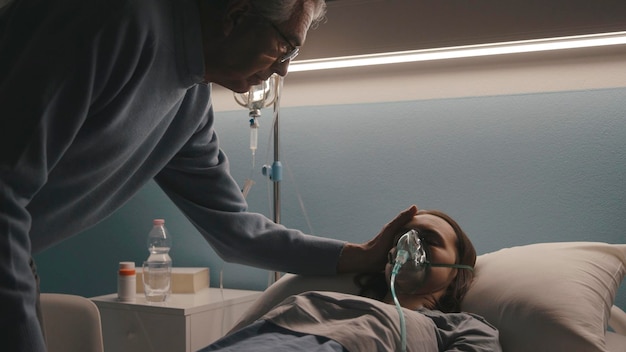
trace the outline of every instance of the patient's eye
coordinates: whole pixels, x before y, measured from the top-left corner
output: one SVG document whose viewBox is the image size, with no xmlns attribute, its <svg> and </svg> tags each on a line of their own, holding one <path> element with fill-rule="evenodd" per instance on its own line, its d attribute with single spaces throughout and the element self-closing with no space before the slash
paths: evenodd
<svg viewBox="0 0 626 352">
<path fill-rule="evenodd" d="M 437 234 L 432 232 L 425 232 L 421 234 L 420 239 L 423 243 L 433 246 L 436 246 L 441 245 L 442 241 L 442 237 Z"/>
</svg>

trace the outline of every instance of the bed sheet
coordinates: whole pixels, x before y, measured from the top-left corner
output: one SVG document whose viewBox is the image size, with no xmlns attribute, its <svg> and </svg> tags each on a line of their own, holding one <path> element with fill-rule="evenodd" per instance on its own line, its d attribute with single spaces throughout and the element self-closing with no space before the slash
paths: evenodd
<svg viewBox="0 0 626 352">
<path fill-rule="evenodd" d="M 200 352 L 233 352 L 238 351 L 273 352 L 289 352 L 298 351 L 321 352 L 348 352 L 342 345 L 328 338 L 301 333 L 294 332 L 271 323 L 264 320 L 259 320 L 236 332 L 199 351 Z"/>
<path fill-rule="evenodd" d="M 258 344 L 260 350 L 287 332 L 295 334 L 302 345 L 291 351 L 309 351 L 328 347 L 328 339 L 336 341 L 350 351 L 374 351 L 384 352 L 401 350 L 402 343 L 400 317 L 395 306 L 377 300 L 350 294 L 325 291 L 307 291 L 296 295 L 289 296 L 253 323 L 248 324 L 203 350 L 224 352 L 242 350 Z M 415 310 L 403 308 L 402 312 L 406 326 L 406 352 L 473 351 L 496 352 L 500 351 L 497 330 L 478 315 L 466 313 L 448 313 L 422 308 Z M 326 337 L 317 345 L 315 339 L 304 339 L 302 335 Z M 268 323 L 281 328 L 278 335 L 276 330 L 267 328 Z M 258 336 L 254 334 L 270 334 L 267 336 Z M 261 320 L 263 328 L 259 328 Z"/>
</svg>

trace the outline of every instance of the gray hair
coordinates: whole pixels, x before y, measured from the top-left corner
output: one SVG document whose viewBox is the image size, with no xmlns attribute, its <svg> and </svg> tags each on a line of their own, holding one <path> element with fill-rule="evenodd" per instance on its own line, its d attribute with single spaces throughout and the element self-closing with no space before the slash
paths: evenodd
<svg viewBox="0 0 626 352">
<path fill-rule="evenodd" d="M 311 9 L 310 13 L 312 14 L 311 24 L 312 26 L 316 25 L 323 20 L 326 12 L 326 4 L 324 0 L 250 0 L 254 3 L 254 7 L 259 11 L 261 15 L 276 23 L 281 23 L 289 20 L 295 11 L 299 9 Z"/>
</svg>

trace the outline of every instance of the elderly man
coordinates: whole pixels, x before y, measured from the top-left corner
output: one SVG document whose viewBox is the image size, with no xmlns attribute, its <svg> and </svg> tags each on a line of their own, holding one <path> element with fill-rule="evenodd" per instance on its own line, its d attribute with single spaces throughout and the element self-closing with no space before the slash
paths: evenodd
<svg viewBox="0 0 626 352">
<path fill-rule="evenodd" d="M 394 233 L 415 215 L 415 206 L 405 210 L 368 243 L 354 244 L 328 238 L 316 237 L 275 224 L 264 216 L 246 211 L 246 202 L 230 174 L 226 157 L 220 150 L 214 129 L 210 82 L 241 93 L 275 73 L 285 76 L 289 64 L 305 41 L 308 29 L 324 15 L 325 3 L 321 0 L 14 0 L 0 10 L 0 346 L 7 351 L 45 351 L 44 340 L 37 317 L 38 290 L 32 255 L 99 222 L 126 202 L 149 180 L 154 179 L 225 260 L 272 270 L 308 274 L 382 270 Z"/>
</svg>

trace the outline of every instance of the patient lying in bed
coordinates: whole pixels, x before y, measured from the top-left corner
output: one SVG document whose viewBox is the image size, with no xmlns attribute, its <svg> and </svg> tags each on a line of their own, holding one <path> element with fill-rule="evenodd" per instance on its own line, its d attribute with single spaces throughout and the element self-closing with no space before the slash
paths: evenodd
<svg viewBox="0 0 626 352">
<path fill-rule="evenodd" d="M 364 351 L 400 351 L 403 337 L 402 326 L 406 327 L 404 338 L 407 351 L 501 351 L 497 330 L 478 315 L 460 312 L 460 303 L 471 284 L 476 255 L 473 245 L 455 221 L 445 214 L 437 211 L 427 211 L 421 210 L 407 226 L 418 231 L 428 264 L 420 275 L 411 275 L 408 269 L 421 270 L 406 266 L 404 271 L 399 271 L 395 264 L 399 245 L 390 250 L 390 259 L 384 273 L 365 274 L 355 277 L 361 290 L 360 295 L 320 291 L 311 291 L 288 297 L 255 322 L 235 331 L 202 350 L 207 351 Z M 396 301 L 402 308 L 403 322 L 395 305 Z M 393 275 L 394 286 L 392 291 L 391 280 Z"/>
</svg>

